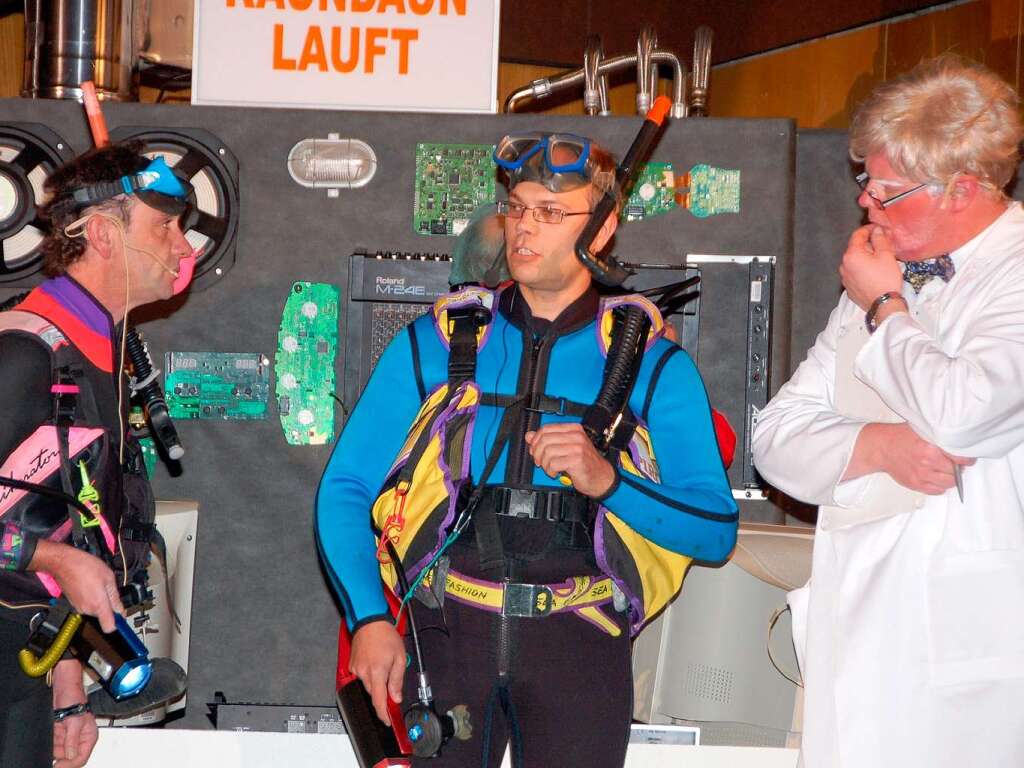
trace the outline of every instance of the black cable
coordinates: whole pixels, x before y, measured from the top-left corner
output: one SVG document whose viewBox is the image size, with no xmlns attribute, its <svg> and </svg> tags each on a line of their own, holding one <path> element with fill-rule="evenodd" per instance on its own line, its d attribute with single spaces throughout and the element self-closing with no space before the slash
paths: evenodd
<svg viewBox="0 0 1024 768">
<path fill-rule="evenodd" d="M 53 489 L 47 486 L 7 477 L 0 476 L 0 485 L 22 490 L 53 499 L 74 507 L 90 519 L 95 514 L 87 506 L 76 498 L 64 492 Z"/>
<path fill-rule="evenodd" d="M 418 670 L 421 677 L 424 673 L 424 668 L 418 632 L 413 611 L 412 600 L 410 599 L 406 607 L 416 658 Z M 392 542 L 388 540 L 386 546 L 396 572 L 398 582 L 404 596 L 409 593 L 409 584 L 400 558 Z"/>
</svg>

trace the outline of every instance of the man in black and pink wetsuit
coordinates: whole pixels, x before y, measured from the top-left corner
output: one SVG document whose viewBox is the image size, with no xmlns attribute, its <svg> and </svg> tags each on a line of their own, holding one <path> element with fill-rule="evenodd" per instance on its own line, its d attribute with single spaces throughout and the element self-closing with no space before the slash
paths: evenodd
<svg viewBox="0 0 1024 768">
<path fill-rule="evenodd" d="M 192 255 L 178 220 L 188 208 L 189 188 L 160 161 L 150 161 L 135 146 L 115 145 L 92 151 L 56 171 L 45 183 L 51 200 L 41 213 L 53 226 L 43 245 L 45 271 L 51 276 L 10 311 L 0 313 L 0 477 L 28 481 L 77 496 L 86 478 L 99 495 L 93 520 L 75 520 L 66 503 L 0 484 L 0 768 L 76 768 L 86 763 L 98 738 L 95 720 L 87 710 L 80 663 L 61 660 L 52 671 L 52 690 L 45 679 L 29 679 L 18 666 L 17 653 L 29 637 L 29 621 L 51 598 L 62 594 L 79 613 L 96 616 L 105 631 L 114 630 L 114 613 L 123 611 L 118 589 L 145 567 L 154 505 L 137 443 L 126 434 L 128 389 L 121 358 L 121 335 L 130 309 L 170 297 L 179 287 L 179 273 Z"/>
</svg>

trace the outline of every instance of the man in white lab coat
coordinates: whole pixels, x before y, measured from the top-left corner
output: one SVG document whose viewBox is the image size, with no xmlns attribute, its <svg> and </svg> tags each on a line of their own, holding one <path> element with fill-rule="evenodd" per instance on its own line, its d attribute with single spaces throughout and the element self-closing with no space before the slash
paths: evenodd
<svg viewBox="0 0 1024 768">
<path fill-rule="evenodd" d="M 762 413 L 754 434 L 754 460 L 765 479 L 794 497 L 820 505 L 810 584 L 790 594 L 794 634 L 806 685 L 802 763 L 807 767 L 1024 766 L 1024 211 L 1002 193 L 1016 169 L 1022 129 L 1014 90 L 988 69 L 953 57 L 941 57 L 877 88 L 855 115 L 850 132 L 851 157 L 864 163 L 859 201 L 869 222 L 852 234 L 839 271 L 846 290 L 803 364 Z"/>
</svg>

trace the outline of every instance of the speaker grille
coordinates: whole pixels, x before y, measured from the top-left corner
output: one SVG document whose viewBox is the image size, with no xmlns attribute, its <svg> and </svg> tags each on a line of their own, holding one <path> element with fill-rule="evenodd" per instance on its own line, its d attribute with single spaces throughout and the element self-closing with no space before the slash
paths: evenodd
<svg viewBox="0 0 1024 768">
<path fill-rule="evenodd" d="M 715 702 L 726 704 L 732 700 L 733 680 L 733 673 L 727 669 L 701 664 L 690 664 L 687 669 L 686 684 L 686 690 L 692 696 Z"/>
<path fill-rule="evenodd" d="M 31 123 L 0 123 L 0 283 L 17 283 L 39 271 L 42 261 L 40 246 L 47 230 L 47 224 L 38 217 L 38 210 L 44 200 L 43 185 L 48 175 L 59 166 L 73 157 L 74 153 L 63 139 L 45 126 Z"/>
</svg>

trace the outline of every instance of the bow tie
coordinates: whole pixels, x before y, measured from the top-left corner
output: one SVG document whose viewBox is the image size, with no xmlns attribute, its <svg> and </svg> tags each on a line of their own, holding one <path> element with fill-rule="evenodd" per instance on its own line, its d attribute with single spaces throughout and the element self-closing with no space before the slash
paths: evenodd
<svg viewBox="0 0 1024 768">
<path fill-rule="evenodd" d="M 947 254 L 935 258 L 922 261 L 904 263 L 904 281 L 910 284 L 916 293 L 920 293 L 925 284 L 934 277 L 940 277 L 944 282 L 948 282 L 955 275 L 955 266 L 951 258 Z"/>
</svg>

